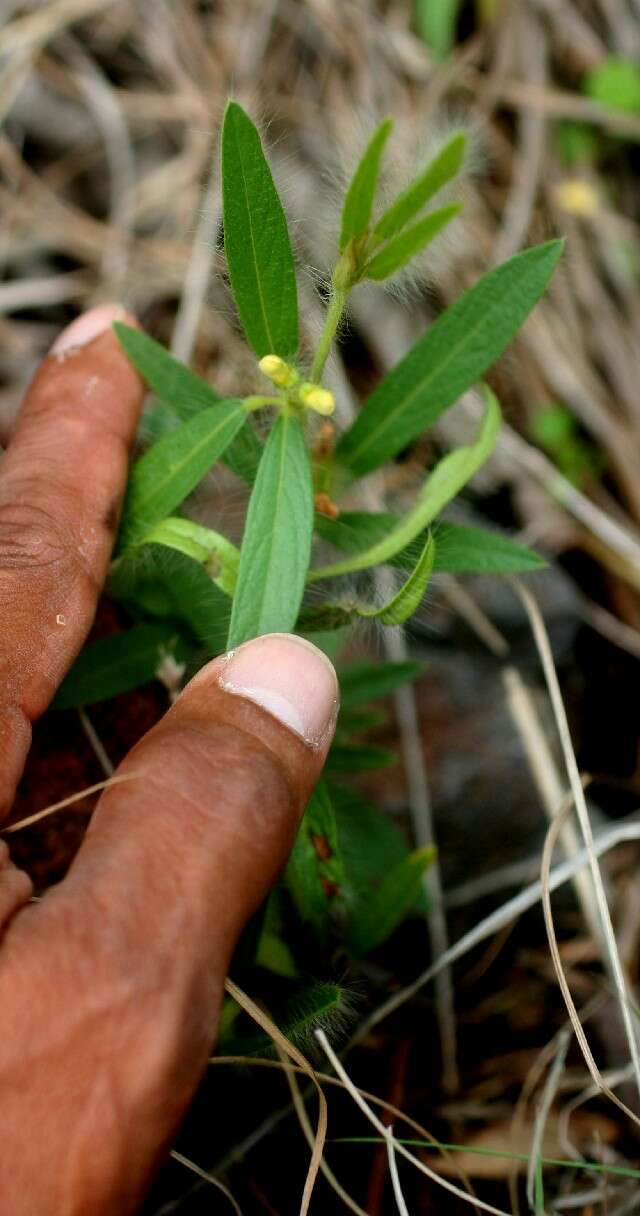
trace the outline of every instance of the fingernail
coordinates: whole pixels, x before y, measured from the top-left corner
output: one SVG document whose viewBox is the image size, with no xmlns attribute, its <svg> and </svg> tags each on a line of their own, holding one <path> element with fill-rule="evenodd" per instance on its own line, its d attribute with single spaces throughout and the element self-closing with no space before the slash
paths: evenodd
<svg viewBox="0 0 640 1216">
<path fill-rule="evenodd" d="M 94 307 L 77 318 L 63 330 L 51 347 L 51 354 L 59 354 L 74 348 L 85 346 L 101 334 L 109 329 L 114 321 L 129 319 L 126 309 L 118 304 L 105 304 Z"/>
<path fill-rule="evenodd" d="M 219 679 L 220 686 L 227 692 L 244 697 L 256 703 L 301 737 L 312 747 L 321 748 L 333 728 L 338 708 L 338 682 L 332 663 L 317 647 L 304 639 L 288 634 L 270 634 L 245 643 L 227 655 Z"/>
</svg>

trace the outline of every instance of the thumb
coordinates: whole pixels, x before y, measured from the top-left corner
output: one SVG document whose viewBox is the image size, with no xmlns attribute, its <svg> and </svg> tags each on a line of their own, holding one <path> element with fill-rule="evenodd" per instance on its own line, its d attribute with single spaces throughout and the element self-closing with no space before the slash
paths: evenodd
<svg viewBox="0 0 640 1216">
<path fill-rule="evenodd" d="M 122 1215 L 134 1211 L 195 1090 L 210 1052 L 226 970 L 237 937 L 285 862 L 305 804 L 322 767 L 334 731 L 338 683 L 332 665 L 316 647 L 294 636 L 272 634 L 252 641 L 208 665 L 191 681 L 167 715 L 134 749 L 118 771 L 128 779 L 105 790 L 68 877 L 37 904 L 23 908 L 8 925 L 0 951 L 0 1085 L 11 1143 L 0 1160 L 0 1182 L 35 1216 L 53 1211 Z"/>
<path fill-rule="evenodd" d="M 304 807 L 320 773 L 333 735 L 337 708 L 338 684 L 332 664 L 316 646 L 294 635 L 272 634 L 255 639 L 209 664 L 193 679 L 161 722 L 133 749 L 117 773 L 130 779 L 105 791 L 65 885 L 74 891 L 89 884 L 93 892 L 107 887 L 130 921 L 131 901 L 143 911 L 145 923 L 157 908 L 158 922 L 170 923 L 165 897 L 188 893 L 189 917 L 201 918 L 207 929 L 207 944 L 217 968 L 225 969 L 239 933 L 275 879 L 291 848 Z M 215 928 L 215 944 L 210 943 L 212 924 Z"/>
</svg>

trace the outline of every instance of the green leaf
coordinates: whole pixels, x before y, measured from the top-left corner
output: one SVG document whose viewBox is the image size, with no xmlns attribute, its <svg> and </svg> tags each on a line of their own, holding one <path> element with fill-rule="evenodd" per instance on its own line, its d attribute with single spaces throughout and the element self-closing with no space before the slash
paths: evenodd
<svg viewBox="0 0 640 1216">
<path fill-rule="evenodd" d="M 413 660 L 385 661 L 356 663 L 340 670 L 339 676 L 341 694 L 340 698 L 342 710 L 368 704 L 371 701 L 387 696 L 396 689 L 407 683 L 415 680 L 424 673 L 425 667 L 423 663 Z"/>
<path fill-rule="evenodd" d="M 432 536 L 428 534 L 426 542 L 418 556 L 416 563 L 407 580 L 387 604 L 373 608 L 356 603 L 345 605 L 327 603 L 304 611 L 298 621 L 298 627 L 309 631 L 340 628 L 353 622 L 358 618 L 379 620 L 383 625 L 394 626 L 402 624 L 417 610 L 424 596 L 433 569 L 435 546 Z"/>
<path fill-rule="evenodd" d="M 269 1013 L 283 1034 L 303 1050 L 308 1050 L 314 1042 L 313 1032 L 317 1026 L 330 1027 L 335 1024 L 339 1027 L 343 1021 L 343 990 L 337 985 L 321 981 L 312 981 L 286 1000 L 270 1006 Z M 274 1048 L 271 1039 L 263 1033 L 252 1030 L 243 1035 L 236 1031 L 236 1022 L 233 1031 L 220 1045 L 226 1054 L 239 1055 L 258 1055 L 274 1056 Z"/>
<path fill-rule="evenodd" d="M 399 758 L 396 753 L 388 749 L 374 745 L 357 745 L 334 743 L 330 750 L 326 763 L 326 773 L 359 773 L 393 766 L 399 762 Z"/>
<path fill-rule="evenodd" d="M 285 873 L 285 880 L 298 913 L 304 923 L 308 923 L 319 942 L 323 945 L 328 941 L 344 885 L 344 871 L 338 844 L 335 816 L 331 799 L 325 782 L 321 780 L 316 787 L 307 806 Z"/>
<path fill-rule="evenodd" d="M 433 570 L 436 547 L 432 536 L 429 536 L 414 568 L 407 580 L 392 599 L 385 607 L 367 615 L 372 615 L 378 618 L 383 625 L 394 626 L 404 623 L 417 609 L 422 601 Z"/>
<path fill-rule="evenodd" d="M 187 651 L 174 622 L 154 622 L 136 626 L 124 633 L 115 634 L 89 644 L 79 655 L 59 689 L 52 703 L 52 709 L 65 709 L 88 705 L 111 698 L 153 680 L 162 658 L 168 654 L 185 659 Z"/>
<path fill-rule="evenodd" d="M 640 67 L 633 60 L 618 56 L 609 56 L 603 60 L 587 74 L 583 82 L 583 90 L 588 97 L 613 109 L 631 113 L 640 113 Z"/>
<path fill-rule="evenodd" d="M 249 503 L 241 551 L 237 586 L 234 598 L 228 644 L 229 649 L 262 633 L 290 631 L 295 626 L 303 593 L 310 555 L 313 524 L 313 500 L 310 465 L 301 424 L 295 416 L 281 414 L 273 426 L 266 444 Z"/>
<path fill-rule="evenodd" d="M 356 241 L 367 233 L 380 171 L 382 155 L 393 125 L 392 118 L 385 118 L 379 125 L 370 140 L 352 178 L 343 205 L 339 246 L 341 254 L 351 240 Z"/>
<path fill-rule="evenodd" d="M 392 868 L 409 856 L 409 850 L 402 834 L 395 822 L 377 807 L 370 804 L 352 787 L 333 783 L 330 788 L 337 824 L 339 846 L 344 864 L 346 880 L 346 897 L 349 919 L 358 919 L 360 905 L 367 906 L 373 890 L 379 887 Z M 427 903 L 423 890 L 419 890 L 415 906 L 422 912 L 426 911 Z"/>
<path fill-rule="evenodd" d="M 224 243 L 230 279 L 237 308 L 248 342 L 259 357 L 272 353 L 286 359 L 295 356 L 298 346 L 298 308 L 294 260 L 285 216 L 257 130 L 245 111 L 232 100 L 227 106 L 222 129 L 222 176 Z"/>
<path fill-rule="evenodd" d="M 390 714 L 385 710 L 345 709 L 341 708 L 335 732 L 344 738 L 352 734 L 379 727 L 388 723 Z"/>
<path fill-rule="evenodd" d="M 525 572 L 543 568 L 546 562 L 533 551 L 517 544 L 506 537 L 477 528 L 440 521 L 432 528 L 436 546 L 433 572 L 499 574 Z M 316 518 L 316 530 L 323 539 L 345 552 L 357 552 L 386 538 L 399 524 L 401 517 L 392 513 L 344 512 L 336 520 L 323 517 Z M 423 533 L 404 549 L 389 559 L 389 564 L 400 569 L 409 569 L 414 565 L 427 534 Z"/>
<path fill-rule="evenodd" d="M 547 564 L 538 554 L 500 535 L 476 528 L 440 522 L 434 530 L 436 541 L 436 556 L 433 569 L 451 573 L 507 574 L 522 573 L 542 568 Z"/>
<path fill-rule="evenodd" d="M 161 400 L 171 405 L 180 419 L 187 420 L 202 409 L 210 408 L 222 400 L 216 390 L 174 357 L 169 351 L 142 331 L 121 322 L 114 322 L 113 329 L 123 350 L 140 375 Z"/>
<path fill-rule="evenodd" d="M 435 238 L 438 233 L 458 214 L 461 208 L 460 204 L 450 204 L 432 212 L 414 224 L 406 228 L 397 236 L 389 241 L 365 266 L 362 272 L 362 277 L 378 281 L 386 279 L 405 265 Z"/>
<path fill-rule="evenodd" d="M 525 251 L 490 272 L 440 316 L 375 390 L 337 446 L 336 455 L 357 477 L 366 474 L 394 456 L 411 442 L 479 379 L 504 350 L 544 291 L 563 248 L 563 241 L 552 241 Z"/>
<path fill-rule="evenodd" d="M 413 219 L 439 190 L 457 175 L 462 165 L 467 144 L 467 132 L 458 132 L 448 141 L 422 172 L 382 215 L 375 225 L 372 236 L 376 243 L 394 236 Z"/>
<path fill-rule="evenodd" d="M 437 60 L 444 60 L 449 56 L 455 44 L 456 25 L 460 8 L 461 0 L 416 0 L 415 14 L 418 33 L 430 49 Z"/>
<path fill-rule="evenodd" d="M 219 401 L 215 406 L 201 412 L 162 438 L 134 464 L 130 474 L 123 512 L 120 534 L 120 547 L 142 542 L 149 530 L 172 512 L 187 496 L 226 449 L 245 421 L 246 413 L 240 400 Z"/>
<path fill-rule="evenodd" d="M 378 890 L 370 894 L 368 901 L 360 905 L 357 916 L 352 917 L 347 940 L 351 952 L 358 957 L 363 957 L 385 941 L 404 918 L 415 906 L 421 892 L 424 873 L 433 860 L 435 851 L 431 845 L 416 850 L 394 866 L 384 879 Z"/>
<path fill-rule="evenodd" d="M 145 544 L 157 543 L 178 551 L 198 562 L 205 567 L 206 572 L 228 596 L 233 596 L 236 587 L 240 553 L 236 546 L 222 535 L 191 520 L 178 517 L 170 517 L 163 520 L 145 536 Z"/>
<path fill-rule="evenodd" d="M 159 420 L 148 427 L 151 432 L 156 425 L 161 433 L 174 432 L 178 421 L 188 421 L 201 410 L 210 409 L 223 400 L 214 388 L 172 356 L 166 349 L 143 332 L 120 322 L 115 322 L 113 327 L 120 344 L 134 366 L 165 407 L 170 407 L 171 414 L 165 412 Z M 224 453 L 224 462 L 241 478 L 252 483 L 254 479 L 261 452 L 261 445 L 247 418 L 244 425 Z"/>
<path fill-rule="evenodd" d="M 228 595 L 222 591 L 200 564 L 177 550 L 154 544 L 150 544 L 128 551 L 116 564 L 109 581 L 109 593 L 126 604 L 131 611 L 181 621 L 197 641 L 204 644 L 210 655 L 217 656 L 224 650 L 229 626 L 231 603 Z"/>
<path fill-rule="evenodd" d="M 446 504 L 454 498 L 479 468 L 490 453 L 497 439 L 501 417 L 498 402 L 491 390 L 484 386 L 486 409 L 479 433 L 474 443 L 460 448 L 446 455 L 431 472 L 414 506 L 385 537 L 370 547 L 339 562 L 309 571 L 309 582 L 349 573 L 385 563 L 405 549 L 435 518 Z"/>
</svg>

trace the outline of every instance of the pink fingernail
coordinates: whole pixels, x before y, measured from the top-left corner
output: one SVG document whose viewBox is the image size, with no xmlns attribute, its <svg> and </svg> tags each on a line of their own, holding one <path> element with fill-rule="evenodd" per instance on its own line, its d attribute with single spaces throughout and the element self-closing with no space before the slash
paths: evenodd
<svg viewBox="0 0 640 1216">
<path fill-rule="evenodd" d="M 270 634 L 245 643 L 227 655 L 219 679 L 220 686 L 227 692 L 250 699 L 271 714 L 315 748 L 321 748 L 334 726 L 338 705 L 338 682 L 332 663 L 316 646 L 302 638 L 287 634 Z"/>
<path fill-rule="evenodd" d="M 74 348 L 85 346 L 111 327 L 112 323 L 117 320 L 125 320 L 129 317 L 125 308 L 118 304 L 103 304 L 95 307 L 84 313 L 65 328 L 58 337 L 51 347 L 51 354 L 60 354 Z"/>
</svg>

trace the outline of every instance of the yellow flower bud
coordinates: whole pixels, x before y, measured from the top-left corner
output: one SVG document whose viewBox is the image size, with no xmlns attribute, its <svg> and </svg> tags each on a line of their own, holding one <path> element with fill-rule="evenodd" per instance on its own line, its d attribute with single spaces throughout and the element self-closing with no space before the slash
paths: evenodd
<svg viewBox="0 0 640 1216">
<path fill-rule="evenodd" d="M 314 383 L 306 382 L 301 385 L 299 392 L 299 396 L 302 403 L 307 407 L 322 415 L 327 416 L 333 414 L 335 407 L 335 400 L 333 394 L 328 390 L 321 387 Z"/>
<path fill-rule="evenodd" d="M 278 356 L 273 354 L 268 354 L 259 360 L 259 367 L 263 374 L 279 387 L 284 388 L 290 387 L 295 381 L 296 377 L 295 369 Z"/>
</svg>

